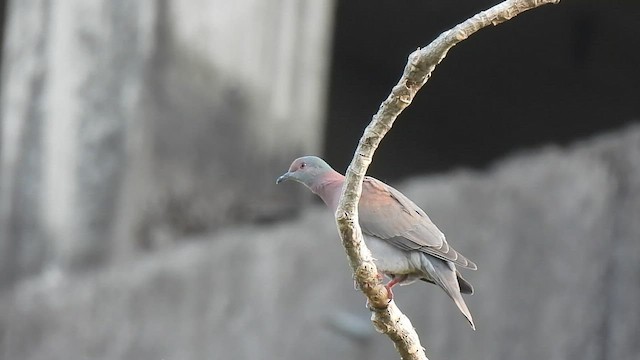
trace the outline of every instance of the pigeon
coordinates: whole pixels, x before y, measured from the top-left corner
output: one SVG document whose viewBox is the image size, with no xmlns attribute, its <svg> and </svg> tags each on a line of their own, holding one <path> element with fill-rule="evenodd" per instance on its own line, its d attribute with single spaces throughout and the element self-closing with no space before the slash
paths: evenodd
<svg viewBox="0 0 640 360">
<path fill-rule="evenodd" d="M 366 176 L 363 182 L 362 194 L 359 204 L 359 221 L 365 243 L 371 252 L 378 271 L 391 279 L 385 285 L 391 300 L 393 296 L 392 289 L 395 285 L 407 285 L 419 280 L 438 285 L 454 302 L 475 331 L 475 325 L 470 312 L 461 294 L 473 294 L 474 290 L 471 284 L 462 277 L 457 267 L 476 270 L 477 265 L 459 253 L 448 244 L 444 235 L 421 208 L 396 189 L 372 177 Z M 322 199 L 329 208 L 335 212 L 341 195 L 345 177 L 317 156 L 305 156 L 294 160 L 288 171 L 276 180 L 276 184 L 291 180 L 301 183 Z"/>
</svg>

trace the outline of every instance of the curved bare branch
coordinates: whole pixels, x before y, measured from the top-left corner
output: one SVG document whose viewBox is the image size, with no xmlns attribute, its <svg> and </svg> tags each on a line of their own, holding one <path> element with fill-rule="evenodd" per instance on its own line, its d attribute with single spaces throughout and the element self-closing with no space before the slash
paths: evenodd
<svg viewBox="0 0 640 360">
<path fill-rule="evenodd" d="M 357 283 L 367 298 L 373 310 L 372 320 L 376 329 L 385 334 L 393 341 L 402 358 L 406 360 L 427 359 L 423 348 L 420 344 L 419 338 L 409 319 L 400 311 L 393 301 L 389 302 L 386 290 L 377 277 L 377 270 L 369 250 L 364 243 L 358 220 L 357 206 L 362 190 L 362 181 L 375 151 L 383 137 L 390 129 L 397 117 L 412 101 L 418 91 L 426 82 L 435 68 L 444 58 L 451 48 L 477 31 L 489 25 L 496 25 L 510 19 L 523 12 L 545 4 L 558 3 L 560 0 L 507 0 L 487 10 L 481 12 L 451 29 L 443 33 L 427 46 L 414 52 L 410 55 L 402 77 L 372 119 L 359 142 L 352 161 L 346 173 L 345 186 L 335 215 L 338 229 Z"/>
</svg>

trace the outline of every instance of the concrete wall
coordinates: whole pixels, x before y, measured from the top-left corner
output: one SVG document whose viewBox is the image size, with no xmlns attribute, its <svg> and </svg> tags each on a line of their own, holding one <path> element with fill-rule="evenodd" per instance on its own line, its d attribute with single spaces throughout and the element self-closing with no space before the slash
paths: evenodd
<svg viewBox="0 0 640 360">
<path fill-rule="evenodd" d="M 254 182 L 272 181 L 270 169 L 300 153 L 317 153 L 321 142 L 325 84 L 333 1 L 150 1 L 62 1 L 38 0 L 8 2 L 2 73 L 0 165 L 0 287 L 51 269 L 73 272 L 136 256 L 143 249 L 154 249 L 185 235 L 205 232 L 238 222 L 280 216 L 300 208 L 300 191 L 287 195 L 279 188 L 255 187 Z"/>
<path fill-rule="evenodd" d="M 631 360 L 640 358 L 640 345 L 636 339 L 640 331 L 640 260 L 640 127 L 636 126 L 565 148 L 551 147 L 506 159 L 484 172 L 459 171 L 438 176 L 412 179 L 398 187 L 426 210 L 445 233 L 453 246 L 478 263 L 479 271 L 464 274 L 476 287 L 476 294 L 466 299 L 479 328 L 474 333 L 443 292 L 432 285 L 414 285 L 396 290 L 396 301 L 412 320 L 431 359 L 602 359 Z M 1 359 L 183 359 L 397 359 L 391 342 L 371 330 L 362 295 L 353 290 L 350 273 L 329 211 L 314 206 L 295 221 L 233 229 L 143 256 L 139 259 L 80 276 L 65 277 L 52 274 L 25 281 L 0 297 Z M 260 184 L 265 188 L 274 186 L 271 181 Z M 290 192 L 296 186 L 282 185 Z"/>
</svg>

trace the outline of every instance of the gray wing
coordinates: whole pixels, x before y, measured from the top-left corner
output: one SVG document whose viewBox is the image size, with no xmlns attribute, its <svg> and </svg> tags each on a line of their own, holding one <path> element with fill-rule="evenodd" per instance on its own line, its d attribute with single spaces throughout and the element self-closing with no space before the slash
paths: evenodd
<svg viewBox="0 0 640 360">
<path fill-rule="evenodd" d="M 444 260 L 448 260 L 462 267 L 477 270 L 477 265 L 449 246 L 444 235 L 433 223 L 423 210 L 401 193 L 392 187 L 380 181 L 370 177 L 365 177 L 359 209 L 359 220 L 363 233 L 383 239 L 404 250 L 417 250 Z"/>
</svg>

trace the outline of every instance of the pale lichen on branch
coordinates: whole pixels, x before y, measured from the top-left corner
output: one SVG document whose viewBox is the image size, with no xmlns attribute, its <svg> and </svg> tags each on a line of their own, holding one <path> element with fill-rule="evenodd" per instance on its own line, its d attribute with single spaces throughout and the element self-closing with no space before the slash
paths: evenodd
<svg viewBox="0 0 640 360">
<path fill-rule="evenodd" d="M 483 11 L 440 35 L 427 46 L 410 54 L 402 76 L 398 83 L 373 117 L 360 140 L 352 161 L 346 173 L 346 179 L 341 198 L 335 215 L 339 232 L 353 271 L 355 280 L 361 290 L 367 297 L 370 305 L 373 310 L 372 321 L 377 330 L 388 335 L 403 359 L 427 359 L 416 332 L 410 321 L 397 307 L 393 301 L 389 302 L 387 291 L 377 278 L 377 270 L 370 252 L 364 243 L 361 230 L 358 224 L 357 206 L 362 190 L 362 181 L 375 151 L 383 137 L 391 128 L 398 115 L 411 103 L 417 92 L 426 82 L 435 68 L 444 58 L 451 48 L 477 31 L 489 25 L 496 25 L 508 20 L 527 10 L 546 4 L 556 3 L 560 0 L 507 0 L 487 10 Z"/>
</svg>

